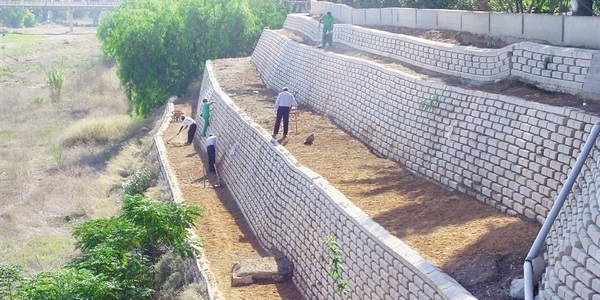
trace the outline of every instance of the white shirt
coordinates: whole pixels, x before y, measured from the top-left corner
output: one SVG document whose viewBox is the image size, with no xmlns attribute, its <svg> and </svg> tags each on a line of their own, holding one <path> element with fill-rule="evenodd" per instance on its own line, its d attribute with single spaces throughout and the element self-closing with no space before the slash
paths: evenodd
<svg viewBox="0 0 600 300">
<path fill-rule="evenodd" d="M 296 101 L 294 96 L 288 91 L 284 91 L 280 93 L 279 94 L 275 103 L 275 109 L 276 109 L 281 106 L 282 107 L 287 107 L 296 106 L 298 105 Z"/>
<path fill-rule="evenodd" d="M 186 116 L 182 122 L 182 125 L 180 126 L 188 126 L 194 124 L 196 124 L 195 120 L 194 120 L 191 118 Z"/>
<path fill-rule="evenodd" d="M 213 135 L 214 136 L 210 136 L 207 138 L 206 145 L 207 147 L 212 145 L 216 147 L 217 141 L 217 137 Z"/>
</svg>

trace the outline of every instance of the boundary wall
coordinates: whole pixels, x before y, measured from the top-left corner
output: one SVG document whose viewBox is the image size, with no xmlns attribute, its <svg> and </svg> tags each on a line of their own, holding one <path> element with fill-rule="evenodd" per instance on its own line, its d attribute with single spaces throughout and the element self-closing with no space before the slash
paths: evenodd
<svg viewBox="0 0 600 300">
<path fill-rule="evenodd" d="M 293 280 L 306 299 L 449 299 L 476 299 L 452 278 L 425 260 L 409 247 L 372 220 L 322 177 L 304 166 L 300 166 L 289 152 L 270 137 L 269 133 L 240 110 L 220 87 L 213 73 L 212 61 L 207 61 L 199 99 L 208 98 L 215 102 L 210 128 L 219 137 L 216 156 L 219 172 L 258 239 L 265 249 L 276 249 L 284 253 L 294 264 Z M 324 242 L 326 235 L 332 235 L 340 245 L 345 269 L 342 276 L 351 282 L 348 295 L 334 294 L 333 283 L 327 272 L 328 255 Z M 200 145 L 205 146 L 205 139 L 199 139 Z"/>
<path fill-rule="evenodd" d="M 334 120 L 336 124 L 378 153 L 402 164 L 409 169 L 442 185 L 470 195 L 511 215 L 521 215 L 543 222 L 585 141 L 598 117 L 572 108 L 551 106 L 527 101 L 517 98 L 448 86 L 435 82 L 418 79 L 375 63 L 352 57 L 344 56 L 294 42 L 274 31 L 264 30 L 252 56 L 253 61 L 266 84 L 277 90 L 285 86 L 296 92 L 299 102 Z M 598 203 L 600 196 L 600 144 L 598 140 L 571 195 L 547 239 L 546 259 L 547 267 L 543 283 L 543 291 L 549 300 L 554 294 L 565 300 L 576 295 L 585 299 L 600 297 L 600 211 Z"/>
<path fill-rule="evenodd" d="M 500 13 L 475 11 L 433 9 L 397 8 L 382 8 L 360 9 L 341 4 L 312 0 L 310 13 L 318 15 L 331 11 L 335 18 L 344 23 L 359 25 L 376 25 L 399 26 L 412 28 L 462 31 L 478 34 L 483 34 L 500 37 L 510 37 L 547 42 L 554 45 L 600 49 L 600 37 L 597 33 L 600 29 L 600 19 L 596 17 L 538 14 Z"/>
<path fill-rule="evenodd" d="M 597 57 L 595 62 L 600 68 L 600 51 L 549 46 L 530 42 L 521 42 L 499 49 L 485 49 L 444 43 L 347 24 L 335 24 L 334 37 L 335 42 L 374 54 L 389 58 L 432 71 L 461 78 L 482 82 L 490 82 L 511 76 L 549 91 L 558 91 L 578 95 L 583 89 L 587 79 L 589 92 L 600 94 L 600 84 L 596 82 L 595 71 L 587 75 L 591 67 L 593 58 Z M 286 19 L 284 28 L 301 34 L 315 41 L 320 41 L 319 22 L 303 14 L 289 14 Z"/>
<path fill-rule="evenodd" d="M 162 120 L 160 127 L 154 136 L 152 148 L 149 156 L 150 162 L 159 163 L 158 184 L 162 186 L 167 190 L 172 201 L 179 203 L 185 202 L 179 188 L 177 179 L 174 172 L 167 158 L 165 144 L 162 137 L 169 125 L 173 110 L 173 106 L 172 101 L 176 98 L 171 98 L 168 102 Z M 218 289 L 215 277 L 210 270 L 201 248 L 200 253 L 195 259 L 190 259 L 185 263 L 183 272 L 187 283 L 199 283 L 204 289 L 206 300 L 224 300 L 224 298 Z M 191 228 L 189 230 L 193 237 L 197 237 Z"/>
</svg>

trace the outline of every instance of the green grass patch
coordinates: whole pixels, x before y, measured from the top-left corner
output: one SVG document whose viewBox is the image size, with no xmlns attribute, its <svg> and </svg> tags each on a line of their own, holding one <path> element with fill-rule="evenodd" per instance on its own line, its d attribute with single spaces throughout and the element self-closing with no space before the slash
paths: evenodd
<svg viewBox="0 0 600 300">
<path fill-rule="evenodd" d="M 38 49 L 38 42 L 42 37 L 38 35 L 31 35 L 21 34 L 9 33 L 2 36 L 0 34 L 0 52 L 3 56 L 7 56 L 27 54 L 32 52 Z"/>
<path fill-rule="evenodd" d="M 72 237 L 64 235 L 49 235 L 47 236 L 42 236 L 33 240 L 29 243 L 20 245 L 10 244 L 5 246 L 18 250 L 8 257 L 6 260 L 12 263 L 31 266 L 36 268 L 40 266 L 40 264 L 45 265 L 50 262 L 51 263 L 68 261 L 70 259 L 64 257 L 64 253 L 72 253 L 74 248 L 74 241 Z"/>
</svg>

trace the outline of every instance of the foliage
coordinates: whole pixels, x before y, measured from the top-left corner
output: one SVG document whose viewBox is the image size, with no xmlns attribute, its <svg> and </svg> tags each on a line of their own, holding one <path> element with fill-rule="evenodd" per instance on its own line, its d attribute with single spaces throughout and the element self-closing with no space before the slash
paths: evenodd
<svg viewBox="0 0 600 300">
<path fill-rule="evenodd" d="M 438 108 L 440 104 L 442 101 L 439 96 L 440 95 L 434 95 L 430 100 L 424 99 L 426 100 L 422 100 L 419 104 L 419 109 L 427 112 L 431 111 L 432 112 L 437 108 Z"/>
<path fill-rule="evenodd" d="M 28 27 L 33 27 L 36 23 L 36 17 L 32 11 L 28 9 L 16 8 L 11 8 L 7 9 L 0 9 L 0 21 L 4 24 L 9 27 L 17 28 Z"/>
<path fill-rule="evenodd" d="M 5 299 L 52 300 L 74 299 L 150 299 L 154 293 L 155 284 L 161 285 L 170 296 L 183 287 L 182 274 L 172 268 L 180 268 L 177 258 L 191 257 L 197 253 L 194 243 L 190 243 L 190 234 L 187 230 L 200 215 L 200 208 L 171 202 L 166 203 L 155 201 L 138 195 L 125 197 L 122 214 L 115 217 L 88 221 L 75 228 L 74 235 L 77 239 L 76 247 L 82 251 L 82 256 L 64 267 L 55 271 L 42 272 L 30 278 L 22 278 L 23 267 L 0 264 L 0 298 Z M 153 265 L 169 249 L 173 249 L 174 256 L 168 255 L 163 264 L 159 264 L 156 269 Z M 155 270 L 159 271 L 161 277 L 159 282 L 155 283 Z"/>
<path fill-rule="evenodd" d="M 46 79 L 47 83 L 50 88 L 52 95 L 52 99 L 56 100 L 60 99 L 61 93 L 66 81 L 65 72 L 63 66 L 53 67 L 47 74 Z"/>
<path fill-rule="evenodd" d="M 206 60 L 224 57 L 231 57 L 250 54 L 264 26 L 281 27 L 284 19 L 281 5 L 272 0 L 180 0 L 124 0 L 116 11 L 102 18 L 98 28 L 98 37 L 101 41 L 103 53 L 116 61 L 118 68 L 117 73 L 124 87 L 134 115 L 147 116 L 170 96 L 175 95 L 180 96 L 185 94 L 190 83 L 198 77 Z"/>
<path fill-rule="evenodd" d="M 123 206 L 123 217 L 130 221 L 139 228 L 143 228 L 142 235 L 142 247 L 148 252 L 152 253 L 162 247 L 169 247 L 176 254 L 182 257 L 193 257 L 196 253 L 197 241 L 192 241 L 187 229 L 195 226 L 194 221 L 201 216 L 201 211 L 199 207 L 178 204 L 173 202 L 164 202 L 152 201 L 139 195 L 126 197 Z"/>
<path fill-rule="evenodd" d="M 43 272 L 31 278 L 24 281 L 18 288 L 14 299 L 42 300 L 77 299 L 118 299 L 113 290 L 114 288 L 109 280 L 102 275 L 95 275 L 92 271 L 88 270 L 71 268 L 64 268 L 54 271 Z"/>
<path fill-rule="evenodd" d="M 16 288 L 23 279 L 20 275 L 23 270 L 22 266 L 4 264 L 0 264 L 0 299 L 14 299 L 13 296 Z"/>
<path fill-rule="evenodd" d="M 123 191 L 125 195 L 133 195 L 142 194 L 145 190 L 149 188 L 151 184 L 150 179 L 151 181 L 150 174 L 145 170 L 141 170 L 134 173 L 123 185 Z"/>
<path fill-rule="evenodd" d="M 329 275 L 333 280 L 333 286 L 335 294 L 347 293 L 346 287 L 349 285 L 349 281 L 342 277 L 343 266 L 341 260 L 342 262 L 342 256 L 339 245 L 335 240 L 332 235 L 327 235 L 324 241 L 326 248 L 327 246 L 328 254 L 330 259 L 328 263 L 329 269 L 328 271 Z"/>
</svg>

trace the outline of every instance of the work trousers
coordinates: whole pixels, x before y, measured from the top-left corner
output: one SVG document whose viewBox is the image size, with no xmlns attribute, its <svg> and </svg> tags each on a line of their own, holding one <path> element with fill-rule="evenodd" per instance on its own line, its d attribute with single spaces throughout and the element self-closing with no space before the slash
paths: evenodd
<svg viewBox="0 0 600 300">
<path fill-rule="evenodd" d="M 328 42 L 330 48 L 332 45 L 332 36 L 333 34 L 331 30 L 323 28 L 322 35 L 322 47 L 324 48 Z"/>
<path fill-rule="evenodd" d="M 209 172 L 214 174 L 215 170 L 215 154 L 216 156 L 215 150 L 215 146 L 213 145 L 209 145 L 208 147 L 207 145 L 208 163 Z"/>
<path fill-rule="evenodd" d="M 189 126 L 189 129 L 187 135 L 187 143 L 190 144 L 192 143 L 197 127 L 197 124 L 194 123 Z"/>
<path fill-rule="evenodd" d="M 206 136 L 206 133 L 209 126 L 209 117 L 203 117 L 204 122 L 202 131 L 201 136 L 204 137 Z"/>
<path fill-rule="evenodd" d="M 279 105 L 277 112 L 275 125 L 274 129 L 273 134 L 276 135 L 278 134 L 281 121 L 283 118 L 283 134 L 286 135 L 288 134 L 288 127 L 289 121 L 290 107 L 280 106 Z"/>
</svg>

